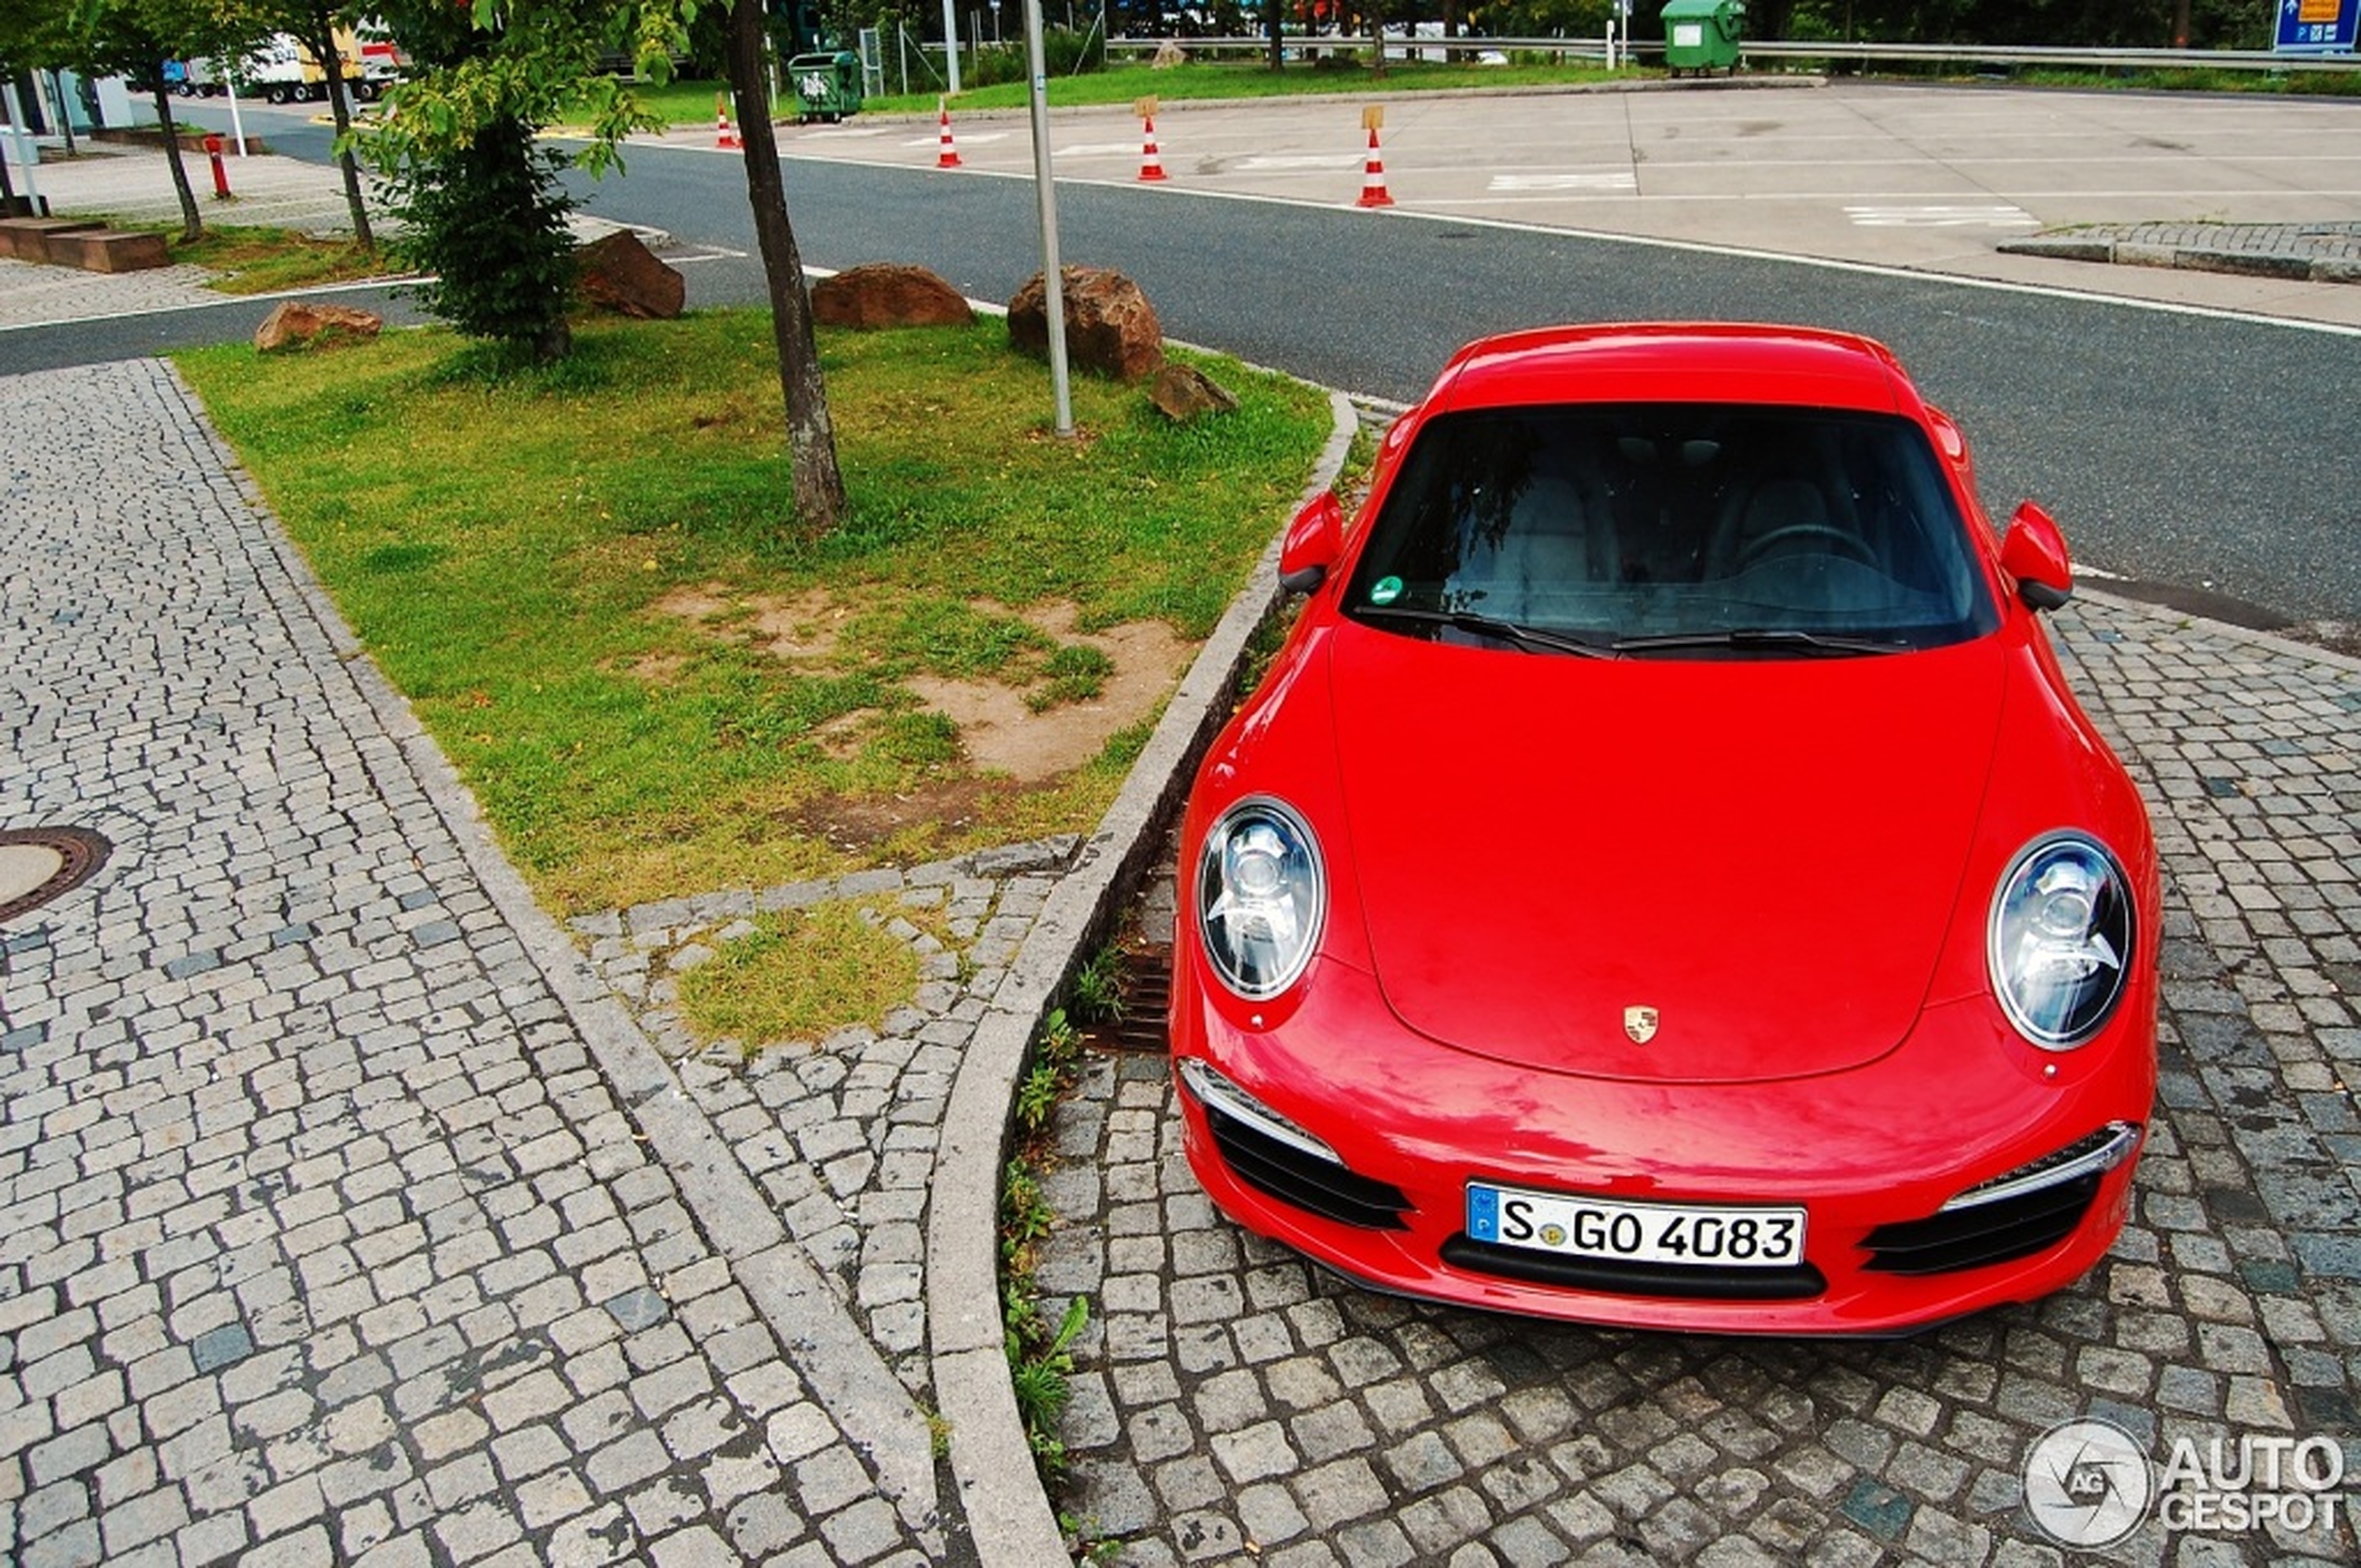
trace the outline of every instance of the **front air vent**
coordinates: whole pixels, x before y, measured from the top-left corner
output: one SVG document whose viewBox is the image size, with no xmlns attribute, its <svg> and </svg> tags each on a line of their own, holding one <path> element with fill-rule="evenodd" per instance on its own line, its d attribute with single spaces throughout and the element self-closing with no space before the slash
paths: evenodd
<svg viewBox="0 0 2361 1568">
<path fill-rule="evenodd" d="M 2013 1196 L 1946 1209 L 1924 1219 L 1882 1225 L 1870 1232 L 1862 1243 L 1870 1254 L 1866 1269 L 1908 1276 L 1948 1273 L 2011 1261 L 2034 1255 L 2064 1241 L 2081 1224 L 2098 1192 L 2103 1173 L 2093 1171 L 2062 1183 L 2023 1190 Z"/>
<path fill-rule="evenodd" d="M 1215 1148 L 1233 1173 L 1246 1185 L 1286 1204 L 1339 1223 L 1376 1230 L 1404 1230 L 1410 1201 L 1399 1189 L 1310 1153 L 1209 1103 L 1205 1108 Z"/>
</svg>

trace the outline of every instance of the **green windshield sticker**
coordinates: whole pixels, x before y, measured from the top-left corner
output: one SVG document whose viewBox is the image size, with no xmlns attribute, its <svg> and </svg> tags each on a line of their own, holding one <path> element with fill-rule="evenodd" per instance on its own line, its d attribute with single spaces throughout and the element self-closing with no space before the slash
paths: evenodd
<svg viewBox="0 0 2361 1568">
<path fill-rule="evenodd" d="M 1372 586 L 1369 596 L 1371 603 L 1381 606 L 1389 605 L 1401 596 L 1404 586 L 1401 577 L 1390 575 L 1380 579 Z"/>
</svg>

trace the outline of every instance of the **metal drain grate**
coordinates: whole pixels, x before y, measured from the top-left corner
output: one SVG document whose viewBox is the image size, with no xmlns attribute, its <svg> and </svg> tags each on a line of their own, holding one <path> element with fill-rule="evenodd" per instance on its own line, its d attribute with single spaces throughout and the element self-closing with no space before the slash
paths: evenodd
<svg viewBox="0 0 2361 1568">
<path fill-rule="evenodd" d="M 55 899 L 83 883 L 103 865 L 112 847 L 104 837 L 86 829 L 64 827 L 0 830 L 0 922 L 7 921 Z"/>
</svg>

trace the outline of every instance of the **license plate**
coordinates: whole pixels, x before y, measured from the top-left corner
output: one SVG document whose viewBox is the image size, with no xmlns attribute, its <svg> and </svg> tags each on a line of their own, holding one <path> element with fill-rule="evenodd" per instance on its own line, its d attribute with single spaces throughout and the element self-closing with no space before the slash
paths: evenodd
<svg viewBox="0 0 2361 1568">
<path fill-rule="evenodd" d="M 1468 1234 L 1476 1241 L 1554 1254 L 1616 1261 L 1695 1267 L 1789 1267 L 1802 1262 L 1807 1212 L 1801 1207 L 1735 1206 L 1637 1203 L 1471 1183 L 1467 1190 Z"/>
</svg>

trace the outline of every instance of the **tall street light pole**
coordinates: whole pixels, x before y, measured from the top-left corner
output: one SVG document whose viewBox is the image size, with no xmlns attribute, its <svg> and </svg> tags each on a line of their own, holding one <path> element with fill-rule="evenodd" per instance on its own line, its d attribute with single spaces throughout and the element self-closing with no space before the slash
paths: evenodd
<svg viewBox="0 0 2361 1568">
<path fill-rule="evenodd" d="M 1068 360 L 1064 334 L 1064 310 L 1048 119 L 1044 33 L 1040 0 L 1023 0 L 1035 177 L 1041 227 L 1048 348 L 1055 401 L 1055 433 L 1062 439 L 1075 435 L 1071 406 Z"/>
</svg>

